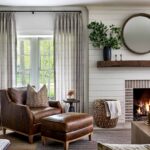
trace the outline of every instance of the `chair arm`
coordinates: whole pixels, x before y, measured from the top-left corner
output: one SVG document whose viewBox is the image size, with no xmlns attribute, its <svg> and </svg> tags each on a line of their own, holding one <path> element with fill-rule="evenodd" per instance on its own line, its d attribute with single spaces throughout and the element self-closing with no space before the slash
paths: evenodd
<svg viewBox="0 0 150 150">
<path fill-rule="evenodd" d="M 64 110 L 59 101 L 51 100 L 48 101 L 50 107 L 53 107 L 60 108 L 62 113 L 64 113 Z"/>
<path fill-rule="evenodd" d="M 31 112 L 29 107 L 27 105 L 17 104 L 11 101 L 8 95 L 7 91 L 3 91 L 2 96 L 1 94 L 2 98 L 2 105 L 1 110 L 2 116 L 1 114 L 2 120 L 2 126 L 22 132 L 29 133 L 29 129 L 30 129 L 29 127 L 33 126 L 33 117 L 32 112 Z"/>
</svg>

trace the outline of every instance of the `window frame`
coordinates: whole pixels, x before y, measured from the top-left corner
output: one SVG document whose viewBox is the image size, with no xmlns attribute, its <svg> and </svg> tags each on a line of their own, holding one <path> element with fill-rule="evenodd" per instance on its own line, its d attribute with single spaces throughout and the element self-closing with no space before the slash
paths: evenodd
<svg viewBox="0 0 150 150">
<path fill-rule="evenodd" d="M 37 89 L 41 88 L 40 87 L 40 70 L 41 72 L 40 65 L 41 61 L 40 54 L 40 40 L 53 40 L 52 43 L 53 41 L 53 59 L 54 69 L 52 72 L 51 68 L 48 69 L 50 74 L 53 72 L 54 76 L 54 95 L 51 99 L 56 98 L 56 90 L 55 73 L 55 58 L 54 43 L 53 35 L 39 36 L 38 35 L 34 36 L 28 35 L 30 36 L 26 35 L 19 35 L 21 36 L 17 36 L 17 39 L 18 43 L 22 40 L 26 39 L 30 41 L 30 63 L 29 74 L 30 80 L 29 78 L 29 83 L 36 86 Z M 17 68 L 16 71 L 16 83 L 15 81 L 16 86 L 18 86 L 17 83 Z M 17 60 L 18 60 L 18 54 L 16 53 Z M 50 90 L 52 88 L 47 87 L 50 92 Z M 16 63 L 16 69 L 17 67 L 17 62 Z M 49 56 L 51 55 L 46 55 Z M 51 83 L 50 81 L 49 83 Z M 22 86 L 24 86 L 23 84 Z M 19 47 L 20 49 L 20 46 Z"/>
</svg>

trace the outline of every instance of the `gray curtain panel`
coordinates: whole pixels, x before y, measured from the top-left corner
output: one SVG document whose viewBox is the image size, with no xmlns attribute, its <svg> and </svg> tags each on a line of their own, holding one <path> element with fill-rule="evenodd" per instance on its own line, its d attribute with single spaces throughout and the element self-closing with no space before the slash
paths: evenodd
<svg viewBox="0 0 150 150">
<path fill-rule="evenodd" d="M 54 39 L 55 55 L 55 65 L 56 85 L 56 99 L 61 100 L 59 101 L 66 99 L 68 90 L 75 90 L 75 98 L 79 100 L 80 100 L 80 106 L 77 107 L 78 111 L 83 112 L 84 112 L 84 89 L 83 91 L 84 85 L 84 80 L 83 71 L 84 66 L 83 61 L 84 63 L 82 35 L 83 30 L 83 26 L 81 13 L 75 12 L 74 13 L 70 12 L 71 13 L 58 13 L 56 14 Z"/>
<path fill-rule="evenodd" d="M 0 15 L 0 89 L 2 89 L 10 87 L 15 84 L 15 67 L 16 45 L 16 29 L 14 13 L 7 12 L 5 13 L 1 12 Z"/>
</svg>

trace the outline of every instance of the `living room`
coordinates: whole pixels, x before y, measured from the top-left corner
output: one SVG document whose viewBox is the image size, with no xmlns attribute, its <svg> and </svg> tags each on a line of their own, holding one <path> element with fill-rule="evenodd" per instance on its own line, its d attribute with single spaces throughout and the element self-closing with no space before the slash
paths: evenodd
<svg viewBox="0 0 150 150">
<path fill-rule="evenodd" d="M 79 150 L 88 149 L 98 150 L 109 149 L 133 149 L 150 150 L 150 138 L 148 133 L 150 124 L 149 107 L 150 72 L 149 49 L 149 37 L 148 21 L 150 17 L 150 2 L 146 0 L 141 1 L 137 0 L 133 1 L 103 0 L 99 1 L 95 0 L 50 2 L 46 1 L 28 1 L 24 2 L 7 0 L 9 1 L 0 1 L 0 20 L 1 24 L 0 43 L 0 78 L 1 121 L 1 125 L 3 129 L 0 133 L 0 139 L 6 140 L 9 150 L 54 149 L 58 150 L 65 149 Z M 91 23 L 98 25 L 103 25 L 110 29 L 112 24 L 117 30 L 118 38 L 116 42 L 121 42 L 117 45 L 108 47 L 112 47 L 107 59 L 104 58 L 104 49 L 105 45 L 94 45 L 97 41 L 89 37 L 93 30 L 89 27 Z M 113 119 L 105 118 L 107 110 L 102 109 L 107 106 L 104 101 L 109 105 L 109 101 L 113 104 L 113 108 L 107 111 L 112 115 L 114 108 L 117 108 L 117 117 Z M 38 91 L 44 98 L 37 110 L 37 103 L 31 99 L 41 100 L 38 96 Z M 62 121 L 57 119 L 63 118 L 65 122 L 65 126 L 56 123 Z M 45 108 L 43 114 L 40 114 L 42 104 Z M 143 102 L 139 102 L 139 97 L 145 96 Z M 64 142 L 62 136 L 72 139 Z M 23 93 L 26 89 L 26 99 L 24 102 Z M 22 105 L 17 108 L 14 103 Z M 48 94 L 45 98 L 43 93 L 43 91 Z M 8 28 L 10 28 L 10 33 L 6 33 Z M 17 88 L 21 88 L 21 93 L 19 93 Z M 11 98 L 14 104 L 10 105 Z M 47 106 L 45 100 L 49 101 Z M 103 36 L 99 35 L 98 40 Z M 89 140 L 85 137 L 89 135 Z M 29 95 L 33 98 L 28 99 Z M 22 112 L 26 112 L 27 116 Z"/>
</svg>

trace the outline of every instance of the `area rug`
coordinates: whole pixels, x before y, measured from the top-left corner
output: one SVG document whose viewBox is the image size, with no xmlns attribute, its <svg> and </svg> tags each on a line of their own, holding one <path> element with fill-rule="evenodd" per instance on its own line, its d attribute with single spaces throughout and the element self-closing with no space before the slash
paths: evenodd
<svg viewBox="0 0 150 150">
<path fill-rule="evenodd" d="M 88 137 L 84 137 L 84 138 L 75 142 L 70 143 L 69 148 L 69 150 L 97 150 L 97 142 L 108 143 L 125 144 L 129 144 L 131 141 L 131 130 L 127 129 L 129 130 L 114 130 L 112 131 L 108 130 L 103 131 L 99 130 L 94 131 L 93 135 L 92 136 L 92 141 L 88 141 Z M 26 137 L 13 132 L 8 132 L 4 137 L 1 133 L 0 138 L 5 138 L 10 140 L 11 141 L 11 145 L 9 150 L 63 150 L 63 144 L 61 143 L 50 141 L 48 141 L 44 147 L 41 142 L 40 136 L 36 136 L 34 139 L 34 144 L 29 144 L 28 142 L 28 138 Z"/>
</svg>

